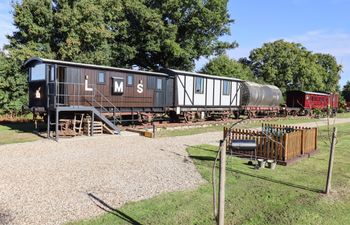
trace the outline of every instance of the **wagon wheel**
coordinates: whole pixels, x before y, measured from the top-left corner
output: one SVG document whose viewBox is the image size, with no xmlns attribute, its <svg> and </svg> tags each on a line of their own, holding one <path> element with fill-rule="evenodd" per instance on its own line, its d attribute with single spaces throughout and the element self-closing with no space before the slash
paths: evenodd
<svg viewBox="0 0 350 225">
<path fill-rule="evenodd" d="M 187 113 L 185 116 L 186 123 L 187 122 L 193 122 L 193 118 L 194 120 L 192 113 Z"/>
<path fill-rule="evenodd" d="M 249 112 L 248 115 L 249 120 L 250 119 L 255 117 L 255 113 L 253 112 Z"/>
<path fill-rule="evenodd" d="M 240 115 L 241 114 L 237 111 L 238 112 L 234 112 L 234 115 L 235 119 L 239 119 Z"/>
</svg>

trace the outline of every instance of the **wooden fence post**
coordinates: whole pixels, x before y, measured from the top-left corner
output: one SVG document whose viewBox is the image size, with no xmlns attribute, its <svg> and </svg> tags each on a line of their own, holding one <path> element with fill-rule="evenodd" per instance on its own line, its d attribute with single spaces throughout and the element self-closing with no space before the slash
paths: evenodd
<svg viewBox="0 0 350 225">
<path fill-rule="evenodd" d="M 227 132 L 227 127 L 224 127 L 223 130 L 223 139 L 225 139 Z"/>
<path fill-rule="evenodd" d="M 287 161 L 288 159 L 288 133 L 285 133 L 284 138 L 284 161 Z"/>
<path fill-rule="evenodd" d="M 157 137 L 156 136 L 156 127 L 154 123 L 152 126 L 153 138 Z"/>
<path fill-rule="evenodd" d="M 220 160 L 220 166 L 219 177 L 220 181 L 219 186 L 219 199 L 218 218 L 218 225 L 224 225 L 224 217 L 225 197 L 225 193 L 226 173 L 226 148 L 225 146 L 224 150 L 222 146 L 221 145 Z M 226 145 L 228 143 L 225 143 L 225 145 L 226 146 Z M 226 141 L 224 142 L 227 142 L 227 140 L 226 138 Z M 223 145 L 224 143 L 221 143 Z"/>
<path fill-rule="evenodd" d="M 327 178 L 326 188 L 325 193 L 328 194 L 329 194 L 331 187 L 332 170 L 333 168 L 334 152 L 336 140 L 337 133 L 337 129 L 335 126 L 333 129 L 332 141 L 331 144 L 330 153 L 328 169 Z"/>
<path fill-rule="evenodd" d="M 301 155 L 303 155 L 305 150 L 305 139 L 304 138 L 305 134 L 304 130 L 301 130 Z"/>
<path fill-rule="evenodd" d="M 318 129 L 317 128 L 313 128 L 315 129 L 315 150 L 317 150 L 318 144 L 317 146 L 318 133 Z"/>
</svg>

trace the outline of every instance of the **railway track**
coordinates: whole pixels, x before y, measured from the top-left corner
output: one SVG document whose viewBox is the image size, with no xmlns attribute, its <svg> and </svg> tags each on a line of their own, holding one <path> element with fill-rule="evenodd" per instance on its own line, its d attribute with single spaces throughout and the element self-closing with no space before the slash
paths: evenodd
<svg viewBox="0 0 350 225">
<path fill-rule="evenodd" d="M 211 126 L 228 125 L 239 121 L 242 119 L 226 119 L 224 120 L 207 121 L 189 122 L 173 122 L 163 121 L 153 122 L 153 124 L 136 125 L 132 125 L 122 126 L 122 129 L 125 130 L 138 132 L 139 131 L 144 131 L 153 132 L 166 129 L 167 130 L 183 129 L 188 128 L 206 127 Z M 286 118 L 287 117 L 262 117 L 260 118 L 252 118 L 242 122 L 243 124 L 247 124 L 252 123 L 259 121 L 263 121 L 282 120 Z M 298 119 L 302 118 L 307 119 L 312 118 L 309 116 L 297 116 Z"/>
</svg>

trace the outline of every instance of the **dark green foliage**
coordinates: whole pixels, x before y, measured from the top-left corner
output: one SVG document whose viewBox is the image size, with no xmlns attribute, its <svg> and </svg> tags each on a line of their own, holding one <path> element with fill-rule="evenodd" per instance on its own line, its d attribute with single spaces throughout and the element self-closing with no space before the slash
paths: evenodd
<svg viewBox="0 0 350 225">
<path fill-rule="evenodd" d="M 193 69 L 195 60 L 202 56 L 208 56 L 220 53 L 227 49 L 234 48 L 236 43 L 221 42 L 217 38 L 229 33 L 229 25 L 233 22 L 229 17 L 227 9 L 227 0 L 210 0 L 206 1 L 190 0 L 170 0 L 166 1 L 138 0 L 131 1 L 125 0 L 19 0 L 13 2 L 13 14 L 16 31 L 8 37 L 10 44 L 5 47 L 10 60 L 1 55 L 0 113 L 17 112 L 26 101 L 26 78 L 20 71 L 21 64 L 27 59 L 34 56 L 55 59 L 123 67 L 128 67 L 135 65 L 148 69 L 154 69 L 160 66 L 165 67 L 188 70 Z"/>
<path fill-rule="evenodd" d="M 174 0 L 164 1 L 142 0 L 129 1 L 125 0 L 43 0 L 24 0 L 14 4 L 14 21 L 18 31 L 9 37 L 11 43 L 8 48 L 15 57 L 24 60 L 31 56 L 41 56 L 65 60 L 125 67 L 126 66 L 137 65 L 143 68 L 149 68 L 153 69 L 159 66 L 189 70 L 193 69 L 195 60 L 202 56 L 208 56 L 221 53 L 225 50 L 236 47 L 236 43 L 221 42 L 217 39 L 222 35 L 229 34 L 229 24 L 233 22 L 229 17 L 227 9 L 227 0 L 210 0 L 206 1 L 190 0 Z"/>
<path fill-rule="evenodd" d="M 257 78 L 262 79 L 266 82 L 280 87 L 283 93 L 288 90 L 326 91 L 330 92 L 334 92 L 338 90 L 338 83 L 340 78 L 341 66 L 337 64 L 336 60 L 333 56 L 326 54 L 314 54 L 298 43 L 292 43 L 280 40 L 270 43 L 266 43 L 260 48 L 252 50 L 248 58 L 239 60 L 250 67 Z"/>
<path fill-rule="evenodd" d="M 344 98 L 346 102 L 350 102 L 350 81 L 347 81 L 345 85 L 343 87 L 342 93 L 342 97 Z"/>
<path fill-rule="evenodd" d="M 21 110 L 22 106 L 27 103 L 27 77 L 23 71 L 22 72 L 19 66 L 19 63 L 15 61 L 11 58 L 6 57 L 1 51 L 0 54 L 0 114 L 7 114 L 14 115 L 18 114 Z"/>
<path fill-rule="evenodd" d="M 51 7 L 51 0 L 26 0 L 22 3 L 16 2 L 13 5 L 14 11 L 13 9 L 14 24 L 17 29 L 12 36 L 8 36 L 11 45 L 5 47 L 10 51 L 11 56 L 19 60 L 23 61 L 33 56 L 45 57 L 50 58 L 54 58 L 55 54 L 52 50 L 52 43 L 54 27 L 53 24 L 53 13 Z"/>
<path fill-rule="evenodd" d="M 254 80 L 253 74 L 249 67 L 233 59 L 231 59 L 226 55 L 221 55 L 211 60 L 202 68 L 200 72 L 208 74 L 223 76 L 232 77 L 241 79 L 246 80 Z"/>
<path fill-rule="evenodd" d="M 316 58 L 316 63 L 321 66 L 323 70 L 320 71 L 320 74 L 323 79 L 323 83 L 325 84 L 325 88 L 324 91 L 333 92 L 339 92 L 340 90 L 339 85 L 340 75 L 342 71 L 342 65 L 337 64 L 336 58 L 329 54 L 325 54 L 317 53 L 315 54 Z"/>
</svg>

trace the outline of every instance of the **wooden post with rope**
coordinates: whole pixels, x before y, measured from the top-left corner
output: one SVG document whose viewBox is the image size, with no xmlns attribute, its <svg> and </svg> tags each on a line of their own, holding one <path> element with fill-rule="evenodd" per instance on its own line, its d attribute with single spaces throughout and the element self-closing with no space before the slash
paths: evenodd
<svg viewBox="0 0 350 225">
<path fill-rule="evenodd" d="M 218 222 L 217 220 L 218 225 L 224 225 L 224 218 L 225 198 L 225 193 L 226 173 L 226 147 L 227 146 L 223 147 L 224 143 L 228 140 L 224 139 L 226 140 L 221 141 L 220 146 L 221 144 L 220 160 L 220 164 L 219 177 L 220 181 L 219 186 L 219 199 L 218 218 Z"/>
<path fill-rule="evenodd" d="M 223 138 L 220 142 L 218 152 L 214 161 L 213 167 L 212 170 L 212 176 L 213 198 L 213 202 L 214 216 L 215 220 L 218 225 L 224 225 L 224 216 L 225 198 L 225 194 L 226 172 L 226 150 L 228 137 L 231 135 L 232 129 L 234 126 L 246 120 L 246 118 L 245 118 L 233 124 L 228 128 L 224 127 L 224 133 Z M 220 157 L 219 186 L 219 205 L 217 201 L 216 182 L 216 168 L 217 162 Z M 218 205 L 219 207 L 216 206 Z"/>
<path fill-rule="evenodd" d="M 330 153 L 328 169 L 327 177 L 326 188 L 325 193 L 328 194 L 330 193 L 331 187 L 331 182 L 333 166 L 334 155 L 335 145 L 336 143 L 337 129 L 335 126 L 333 129 L 332 140 L 331 144 Z"/>
</svg>

